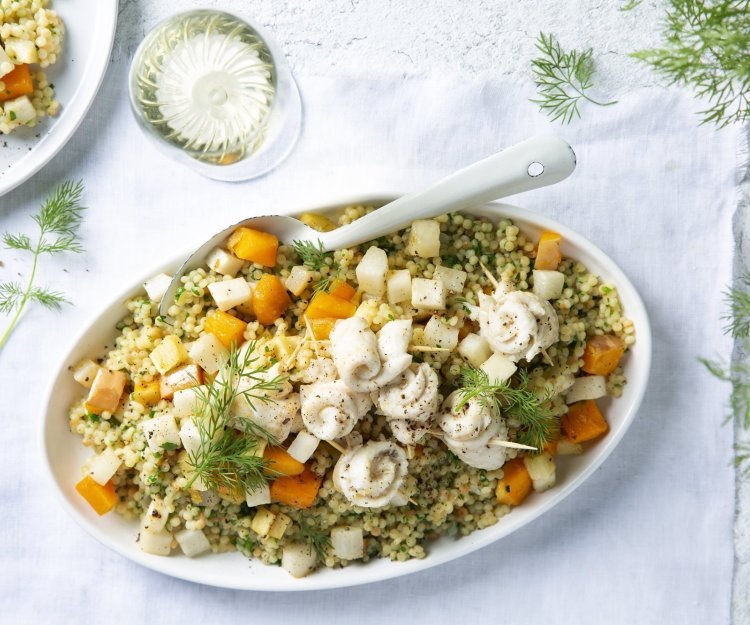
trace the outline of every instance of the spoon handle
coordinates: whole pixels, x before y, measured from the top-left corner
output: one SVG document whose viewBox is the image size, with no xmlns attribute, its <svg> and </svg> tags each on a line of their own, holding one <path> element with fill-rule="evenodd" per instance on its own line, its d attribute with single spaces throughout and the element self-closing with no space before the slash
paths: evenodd
<svg viewBox="0 0 750 625">
<path fill-rule="evenodd" d="M 405 228 L 414 220 L 434 217 L 449 212 L 553 184 L 566 178 L 573 172 L 577 160 L 572 149 L 566 142 L 552 135 L 541 135 L 529 139 L 469 166 L 443 179 L 425 190 L 406 195 L 380 208 L 348 225 L 337 229 L 321 237 L 324 248 L 329 251 L 359 244 Z"/>
</svg>

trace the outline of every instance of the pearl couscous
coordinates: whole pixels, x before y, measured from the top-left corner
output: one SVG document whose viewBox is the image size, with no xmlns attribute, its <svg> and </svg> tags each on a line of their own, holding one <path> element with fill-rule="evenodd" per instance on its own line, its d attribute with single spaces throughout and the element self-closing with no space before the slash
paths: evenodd
<svg viewBox="0 0 750 625">
<path fill-rule="evenodd" d="M 263 232 L 241 227 L 207 258 L 206 266 L 189 272 L 163 318 L 157 312 L 171 277 L 161 274 L 146 282 L 144 295 L 130 299 L 113 348 L 98 359 L 79 363 L 72 372 L 89 394 L 70 409 L 70 426 L 93 451 L 77 489 L 101 515 L 111 510 L 141 523 L 135 539 L 145 552 L 168 557 L 178 547 L 187 556 L 235 550 L 303 577 L 321 566 L 336 567 L 380 557 L 401 560 L 426 557 L 430 542 L 443 535 L 461 536 L 494 524 L 532 493 L 555 486 L 555 456 L 580 453 L 609 429 L 596 399 L 620 395 L 625 381 L 619 360 L 636 339 L 632 322 L 623 316 L 616 288 L 560 252 L 560 235 L 546 231 L 535 241 L 506 218 L 497 223 L 465 213 L 414 222 L 410 228 L 356 247 L 325 254 L 312 243 L 285 245 Z M 372 209 L 357 205 L 343 210 L 335 224 L 322 215 L 304 215 L 302 219 L 321 230 L 349 223 Z"/>
</svg>

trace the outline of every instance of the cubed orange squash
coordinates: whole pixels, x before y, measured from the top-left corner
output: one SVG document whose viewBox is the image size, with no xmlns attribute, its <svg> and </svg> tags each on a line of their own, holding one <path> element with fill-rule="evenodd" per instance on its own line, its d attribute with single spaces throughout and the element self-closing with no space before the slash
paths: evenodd
<svg viewBox="0 0 750 625">
<path fill-rule="evenodd" d="M 282 477 L 273 481 L 270 486 L 270 492 L 272 500 L 281 503 L 302 509 L 311 507 L 315 501 L 323 478 L 317 475 L 307 467 L 301 474 L 294 476 Z"/>
<path fill-rule="evenodd" d="M 113 481 L 109 481 L 103 486 L 97 483 L 94 479 L 87 475 L 80 481 L 76 484 L 75 489 L 91 506 L 99 515 L 103 515 L 112 510 L 118 501 Z"/>
<path fill-rule="evenodd" d="M 507 462 L 503 465 L 503 477 L 499 479 L 496 488 L 496 496 L 498 503 L 513 506 L 518 506 L 528 496 L 532 489 L 533 483 L 529 473 L 522 458 L 516 458 Z"/>
<path fill-rule="evenodd" d="M 258 321 L 264 325 L 270 325 L 277 319 L 282 316 L 291 303 L 291 300 L 283 283 L 277 276 L 270 274 L 263 274 L 257 283 L 253 292 L 252 300 L 254 312 Z"/>
<path fill-rule="evenodd" d="M 540 270 L 556 270 L 562 258 L 560 249 L 561 235 L 555 232 L 549 231 L 543 231 L 538 244 L 534 268 Z"/>
<path fill-rule="evenodd" d="M 232 233 L 227 241 L 227 247 L 234 255 L 241 259 L 256 263 L 268 267 L 273 267 L 276 265 L 279 242 L 277 237 L 271 234 L 250 228 L 244 227 L 239 227 Z"/>
<path fill-rule="evenodd" d="M 568 440 L 575 444 L 592 440 L 606 433 L 609 428 L 605 419 L 594 400 L 584 400 L 586 401 L 577 402 L 568 407 L 568 413 L 562 416 L 561 421 L 561 426 Z"/>
<path fill-rule="evenodd" d="M 25 95 L 31 95 L 33 92 L 33 84 L 30 70 L 28 64 L 18 65 L 10 72 L 0 78 L 5 85 L 4 89 L 0 92 L 0 102 L 10 100 Z"/>
<path fill-rule="evenodd" d="M 313 335 L 316 340 L 329 340 L 330 334 L 337 319 L 333 318 L 323 318 L 321 319 L 309 319 L 310 326 L 312 330 Z"/>
<path fill-rule="evenodd" d="M 282 476 L 295 476 L 301 474 L 305 469 L 305 465 L 292 457 L 281 447 L 273 446 L 266 446 L 263 453 L 263 456 L 267 463 L 268 472 L 273 475 Z"/>
<path fill-rule="evenodd" d="M 150 406 L 158 403 L 161 398 L 160 385 L 159 379 L 148 382 L 143 382 L 136 384 L 131 398 L 144 406 Z"/>
<path fill-rule="evenodd" d="M 356 289 L 345 281 L 339 279 L 335 279 L 328 290 L 328 294 L 350 301 L 353 299 L 356 293 Z"/>
<path fill-rule="evenodd" d="M 590 338 L 586 345 L 583 356 L 583 364 L 582 369 L 586 372 L 595 375 L 601 375 L 606 376 L 612 373 L 618 365 L 626 347 L 624 340 L 614 335 L 597 335 Z"/>
<path fill-rule="evenodd" d="M 228 313 L 219 310 L 215 310 L 207 315 L 204 322 L 204 326 L 207 332 L 214 334 L 225 347 L 230 348 L 233 343 L 240 345 L 242 342 L 245 329 L 248 324 Z"/>
<path fill-rule="evenodd" d="M 319 319 L 328 318 L 343 319 L 351 317 L 356 313 L 356 305 L 347 300 L 319 290 L 312 298 L 305 312 L 305 316 L 309 319 Z"/>
</svg>

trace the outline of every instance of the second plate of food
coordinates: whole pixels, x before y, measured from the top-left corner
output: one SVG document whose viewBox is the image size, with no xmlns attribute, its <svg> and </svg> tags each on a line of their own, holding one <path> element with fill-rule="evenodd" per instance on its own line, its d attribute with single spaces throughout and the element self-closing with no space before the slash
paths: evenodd
<svg viewBox="0 0 750 625">
<path fill-rule="evenodd" d="M 547 511 L 581 484 L 613 451 L 634 418 L 648 381 L 651 352 L 650 322 L 636 290 L 611 259 L 584 238 L 560 224 L 520 208 L 493 204 L 414 224 L 410 228 L 351 249 L 324 254 L 313 245 L 280 245 L 265 233 L 238 231 L 208 257 L 206 267 L 189 272 L 164 318 L 158 316 L 158 301 L 181 258 L 154 269 L 103 309 L 75 341 L 51 387 L 43 421 L 44 454 L 65 507 L 91 535 L 132 560 L 172 576 L 222 587 L 262 590 L 300 590 L 348 586 L 394 577 L 446 562 L 504 537 Z M 363 197 L 304 210 L 304 219 L 321 229 L 347 223 L 389 199 Z"/>
</svg>

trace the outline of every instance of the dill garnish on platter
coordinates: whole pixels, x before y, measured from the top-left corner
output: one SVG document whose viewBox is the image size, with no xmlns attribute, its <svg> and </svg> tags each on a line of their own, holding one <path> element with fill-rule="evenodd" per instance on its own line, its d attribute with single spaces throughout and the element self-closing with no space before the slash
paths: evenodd
<svg viewBox="0 0 750 625">
<path fill-rule="evenodd" d="M 285 376 L 268 377 L 268 367 L 258 365 L 260 357 L 255 353 L 257 344 L 253 341 L 239 350 L 233 345 L 227 360 L 223 362 L 213 382 L 204 385 L 197 390 L 198 404 L 194 420 L 201 442 L 196 450 L 188 453 L 188 461 L 193 474 L 185 487 L 189 488 L 198 478 L 208 488 L 214 490 L 224 489 L 234 493 L 250 493 L 266 485 L 273 474 L 262 454 L 265 444 L 279 444 L 273 436 L 248 418 L 233 414 L 233 405 L 237 399 L 244 398 L 251 406 L 274 401 L 272 395 L 280 390 L 285 380 Z"/>
<path fill-rule="evenodd" d="M 339 270 L 334 259 L 333 253 L 324 251 L 322 242 L 318 239 L 316 244 L 310 241 L 293 241 L 293 248 L 305 266 L 312 271 L 319 272 L 325 267 L 329 267 L 329 273 L 320 280 L 315 286 L 313 290 L 314 293 L 321 290 L 327 291 L 333 280 L 337 277 Z"/>
<path fill-rule="evenodd" d="M 331 545 L 331 541 L 330 536 L 321 529 L 319 519 L 316 517 L 305 518 L 304 515 L 300 515 L 297 521 L 300 529 L 301 536 L 308 546 L 308 553 L 314 551 L 321 560 L 325 559 L 326 555 L 326 551 Z"/>
</svg>

